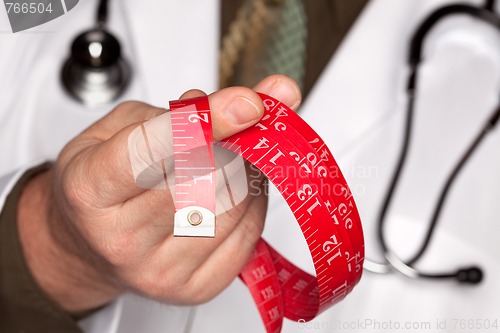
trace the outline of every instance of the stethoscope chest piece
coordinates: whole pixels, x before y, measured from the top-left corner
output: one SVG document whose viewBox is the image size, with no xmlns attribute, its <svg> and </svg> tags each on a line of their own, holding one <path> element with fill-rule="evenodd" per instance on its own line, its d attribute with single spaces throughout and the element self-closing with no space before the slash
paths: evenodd
<svg viewBox="0 0 500 333">
<path fill-rule="evenodd" d="M 65 62 L 62 71 L 62 83 L 67 92 L 73 97 L 87 106 L 96 106 L 106 104 L 118 98 L 124 91 L 130 81 L 131 73 L 130 67 L 127 63 L 121 56 L 121 49 L 120 44 L 116 38 L 104 29 L 100 28 L 96 28 L 82 33 L 72 43 L 70 56 Z"/>
</svg>

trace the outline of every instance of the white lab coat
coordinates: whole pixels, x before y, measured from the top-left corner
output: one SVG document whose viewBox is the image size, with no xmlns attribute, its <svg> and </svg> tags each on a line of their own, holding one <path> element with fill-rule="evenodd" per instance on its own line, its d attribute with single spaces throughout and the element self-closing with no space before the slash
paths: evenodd
<svg viewBox="0 0 500 333">
<path fill-rule="evenodd" d="M 486 331 L 486 325 L 500 325 L 500 285 L 496 282 L 500 274 L 500 210 L 497 205 L 500 198 L 500 153 L 500 128 L 488 136 L 469 162 L 453 187 L 430 248 L 419 267 L 438 272 L 478 263 L 485 269 L 485 279 L 479 287 L 461 286 L 452 282 L 412 281 L 398 275 L 378 276 L 366 273 L 357 288 L 341 303 L 307 324 L 285 321 L 283 332 L 341 332 L 422 330 L 433 332 Z M 364 226 L 367 256 L 380 259 L 375 226 L 378 210 L 400 147 L 405 102 L 406 56 L 409 37 L 421 20 L 437 6 L 452 2 L 448 0 L 372 0 L 361 16 L 332 60 L 301 111 L 302 115 L 329 145 L 353 190 Z M 442 183 L 458 157 L 498 102 L 500 70 L 500 34 L 484 24 L 464 17 L 449 19 L 435 27 L 425 46 L 425 63 L 421 69 L 413 140 L 406 168 L 389 215 L 387 234 L 390 244 L 403 258 L 412 254 L 420 242 Z M 62 92 L 59 81 L 59 71 L 74 35 L 92 24 L 95 1 L 83 1 L 65 16 L 36 29 L 37 33 L 0 34 L 0 174 L 9 174 L 0 179 L 0 206 L 21 171 L 38 159 L 54 158 L 64 144 L 86 126 L 108 112 L 112 105 L 90 110 L 71 100 Z M 134 82 L 122 99 L 137 99 L 163 106 L 189 88 L 200 88 L 210 92 L 216 89 L 218 9 L 215 1 L 112 1 L 110 29 L 119 36 L 134 69 Z M 264 332 L 263 327 L 249 293 L 240 281 L 236 281 L 211 302 L 196 308 L 163 305 L 128 294 L 80 323 L 87 333 L 184 332 Z M 273 191 L 271 195 L 264 237 L 282 253 L 298 265 L 311 272 L 313 268 L 305 243 L 284 201 Z M 0 31 L 9 30 L 4 12 L 0 10 Z M 173 46 L 180 46 L 184 52 L 172 52 Z"/>
</svg>

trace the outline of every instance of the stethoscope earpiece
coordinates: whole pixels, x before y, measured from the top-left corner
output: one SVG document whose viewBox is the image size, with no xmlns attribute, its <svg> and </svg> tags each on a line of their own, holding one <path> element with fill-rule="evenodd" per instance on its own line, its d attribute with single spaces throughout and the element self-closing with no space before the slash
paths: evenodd
<svg viewBox="0 0 500 333">
<path fill-rule="evenodd" d="M 129 83 L 131 75 L 131 70 L 129 65 L 121 55 L 121 47 L 117 38 L 104 29 L 105 21 L 105 16 L 98 12 L 98 27 L 84 32 L 76 37 L 71 46 L 71 52 L 69 58 L 65 61 L 62 71 L 62 83 L 69 95 L 86 105 L 91 106 L 95 106 L 108 103 L 118 98 L 123 92 Z M 98 10 L 102 10 L 103 5 L 101 4 Z"/>
<path fill-rule="evenodd" d="M 483 277 L 483 271 L 479 267 L 475 266 L 464 269 L 461 269 L 457 271 L 456 276 L 457 281 L 461 283 L 475 284 L 479 284 L 482 281 Z"/>
</svg>

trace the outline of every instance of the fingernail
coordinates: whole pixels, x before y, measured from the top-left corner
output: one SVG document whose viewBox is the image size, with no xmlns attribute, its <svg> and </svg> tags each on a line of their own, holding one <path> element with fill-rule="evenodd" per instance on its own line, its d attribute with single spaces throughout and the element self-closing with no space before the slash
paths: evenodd
<svg viewBox="0 0 500 333">
<path fill-rule="evenodd" d="M 233 124 L 238 125 L 242 125 L 257 120 L 261 117 L 261 113 L 258 107 L 250 100 L 244 97 L 238 97 L 232 101 L 226 109 L 226 116 Z"/>
<path fill-rule="evenodd" d="M 282 80 L 278 79 L 271 85 L 268 92 L 265 92 L 269 95 L 272 96 L 291 108 L 294 109 L 300 104 L 301 100 L 301 94 L 296 85 L 293 84 L 287 80 Z"/>
</svg>

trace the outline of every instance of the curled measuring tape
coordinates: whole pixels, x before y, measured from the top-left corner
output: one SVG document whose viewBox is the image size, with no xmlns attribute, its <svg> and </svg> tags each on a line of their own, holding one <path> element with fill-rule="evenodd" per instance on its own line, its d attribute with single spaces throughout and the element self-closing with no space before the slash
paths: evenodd
<svg viewBox="0 0 500 333">
<path fill-rule="evenodd" d="M 360 218 L 350 190 L 328 147 L 312 128 L 307 125 L 295 112 L 279 101 L 267 95 L 259 94 L 265 107 L 264 116 L 256 125 L 216 144 L 221 147 L 239 154 L 265 174 L 280 192 L 296 218 L 309 248 L 317 276 L 306 273 L 289 262 L 262 239 L 258 243 L 253 255 L 239 276 L 250 290 L 268 333 L 280 331 L 285 317 L 294 320 L 310 320 L 329 307 L 343 299 L 357 283 L 361 276 L 364 257 L 364 242 Z M 180 197 L 176 191 L 176 221 L 185 229 L 195 230 L 203 226 L 205 209 L 209 211 L 207 218 L 215 211 L 210 200 L 206 200 L 207 194 L 206 185 L 213 176 L 214 166 L 208 160 L 213 153 L 212 138 L 204 129 L 211 128 L 208 97 L 171 102 L 172 130 L 185 130 L 182 132 L 174 132 L 174 155 L 184 155 L 181 161 L 189 160 L 197 166 L 196 171 L 204 170 L 202 174 L 195 175 L 194 180 L 204 176 L 207 181 L 199 188 L 204 188 L 205 198 L 197 202 L 197 183 L 193 180 L 188 187 L 192 191 L 177 203 Z M 202 150 L 194 138 L 190 143 L 176 140 L 176 133 L 183 133 L 182 137 L 195 137 L 205 140 Z M 175 163 L 176 185 L 186 184 L 182 177 L 177 178 L 178 172 L 182 173 L 183 169 L 178 170 Z M 196 220 L 199 224 L 189 222 L 189 213 L 197 212 Z M 196 152 L 207 152 L 196 156 L 186 153 L 194 150 L 196 144 Z M 192 231 L 187 231 L 182 235 L 188 235 Z M 293 175 L 288 174 L 293 169 Z"/>
</svg>

